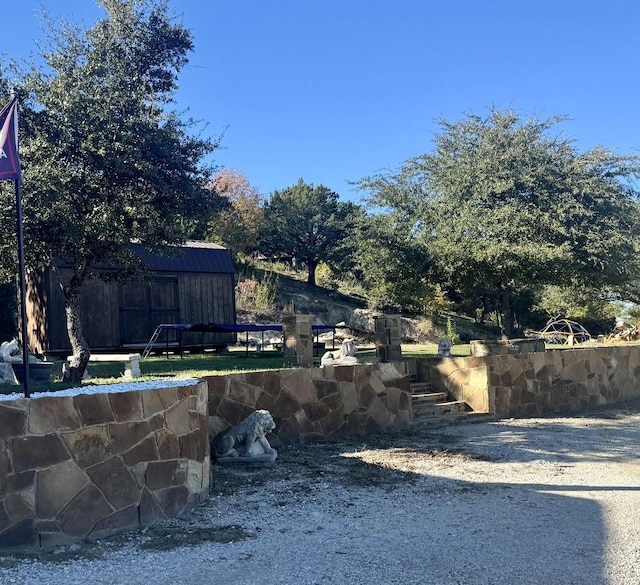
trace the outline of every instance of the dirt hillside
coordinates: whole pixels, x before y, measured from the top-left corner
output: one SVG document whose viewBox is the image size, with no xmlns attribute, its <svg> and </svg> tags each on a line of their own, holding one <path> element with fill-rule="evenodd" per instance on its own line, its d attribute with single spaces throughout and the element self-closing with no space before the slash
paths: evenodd
<svg viewBox="0 0 640 585">
<path fill-rule="evenodd" d="M 364 341 L 372 341 L 375 319 L 381 312 L 368 308 L 366 299 L 360 296 L 345 294 L 333 289 L 320 286 L 310 287 L 304 282 L 285 274 L 277 274 L 275 303 L 265 310 L 264 306 L 259 311 L 238 301 L 238 321 L 244 323 L 280 323 L 284 313 L 292 311 L 303 314 L 310 314 L 314 316 L 315 324 L 329 325 L 346 324 L 348 328 L 344 335 L 354 336 Z M 499 334 L 498 329 L 479 325 L 472 319 L 452 314 L 429 317 L 410 315 L 403 315 L 403 343 L 436 343 L 445 334 L 448 318 L 452 322 L 462 342 L 467 342 L 472 339 L 497 338 Z M 241 274 L 240 280 L 250 277 Z M 259 278 L 263 273 L 257 272 Z"/>
</svg>

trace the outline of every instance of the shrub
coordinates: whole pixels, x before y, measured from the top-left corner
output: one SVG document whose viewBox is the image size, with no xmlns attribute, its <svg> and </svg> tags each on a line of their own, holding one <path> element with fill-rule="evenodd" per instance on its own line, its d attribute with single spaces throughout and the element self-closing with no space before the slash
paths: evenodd
<svg viewBox="0 0 640 585">
<path fill-rule="evenodd" d="M 257 283 L 254 294 L 255 304 L 255 310 L 264 313 L 272 312 L 275 308 L 275 304 L 278 284 L 278 276 L 274 273 L 267 273 L 260 282 Z"/>
<path fill-rule="evenodd" d="M 235 289 L 236 293 L 236 307 L 241 310 L 263 313 L 268 313 L 275 310 L 275 304 L 277 289 L 278 277 L 273 273 L 267 273 L 260 281 L 250 278 L 238 282 Z"/>
<path fill-rule="evenodd" d="M 457 332 L 456 324 L 451 317 L 447 317 L 445 337 L 450 341 L 452 345 L 460 344 L 460 337 Z"/>
</svg>

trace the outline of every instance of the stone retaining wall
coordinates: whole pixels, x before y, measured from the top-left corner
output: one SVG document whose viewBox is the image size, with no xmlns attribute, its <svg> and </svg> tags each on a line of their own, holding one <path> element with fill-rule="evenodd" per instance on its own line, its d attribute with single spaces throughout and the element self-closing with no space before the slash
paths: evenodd
<svg viewBox="0 0 640 585">
<path fill-rule="evenodd" d="M 575 412 L 601 405 L 617 403 L 640 396 L 640 345 L 617 345 L 613 346 L 566 350 L 549 350 L 544 353 L 523 354 L 518 356 L 494 356 L 487 358 L 488 394 L 492 406 L 491 410 L 499 417 L 525 417 L 554 413 Z"/>
<path fill-rule="evenodd" d="M 210 435 L 214 436 L 234 426 L 255 410 L 268 409 L 276 422 L 275 436 L 285 442 L 303 441 L 343 435 L 363 435 L 389 428 L 407 428 L 411 419 L 411 398 L 407 365 L 404 361 L 395 363 L 291 369 L 268 372 L 247 373 L 207 378 L 209 386 Z"/>
<path fill-rule="evenodd" d="M 66 396 L 53 394 L 37 398 L 0 401 L 0 547 L 23 545 L 51 546 L 86 539 L 91 540 L 153 524 L 168 517 L 175 517 L 208 494 L 210 481 L 210 461 L 207 412 L 207 385 L 201 381 L 192 385 L 109 393 Z"/>
<path fill-rule="evenodd" d="M 536 416 L 548 414 L 577 412 L 600 405 L 611 404 L 640 396 L 640 345 L 621 345 L 613 346 L 550 350 L 543 352 L 495 355 L 480 357 L 438 358 L 419 359 L 409 365 L 410 370 L 414 370 L 419 380 L 432 383 L 433 391 L 448 391 L 454 399 L 466 401 L 475 411 L 493 413 L 498 418 Z"/>
<path fill-rule="evenodd" d="M 453 358 L 427 358 L 411 360 L 410 368 L 414 370 L 418 381 L 431 383 L 433 392 L 448 392 L 452 399 L 465 401 L 475 412 L 491 412 L 491 407 L 487 385 L 488 379 L 486 358 L 478 357 L 457 357 Z"/>
<path fill-rule="evenodd" d="M 545 352 L 545 342 L 541 339 L 532 339 L 526 338 L 524 339 L 496 340 L 471 340 L 470 345 L 471 355 L 475 357 L 481 357 L 493 355 L 516 354 L 538 352 Z"/>
<path fill-rule="evenodd" d="M 94 394 L 46 395 L 37 398 L 0 401 L 0 547 L 34 544 L 48 546 L 104 537 L 179 515 L 208 494 L 210 482 L 209 438 L 236 425 L 256 409 L 269 409 L 277 425 L 273 437 L 289 443 L 347 435 L 364 435 L 390 428 L 407 428 L 412 421 L 410 375 L 415 373 L 418 380 L 432 382 L 434 390 L 445 390 L 477 411 L 494 413 L 497 417 L 532 416 L 575 411 L 640 397 L 640 345 L 617 346 L 462 358 L 436 358 L 387 363 L 290 369 L 213 377 L 188 385 Z"/>
</svg>

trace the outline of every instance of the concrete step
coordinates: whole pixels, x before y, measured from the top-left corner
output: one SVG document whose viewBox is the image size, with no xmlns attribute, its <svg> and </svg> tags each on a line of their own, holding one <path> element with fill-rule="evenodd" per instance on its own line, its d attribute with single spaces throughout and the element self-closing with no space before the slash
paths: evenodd
<svg viewBox="0 0 640 585">
<path fill-rule="evenodd" d="M 469 410 L 467 404 L 463 401 L 450 401 L 448 402 L 442 402 L 430 403 L 428 402 L 413 404 L 413 412 L 414 418 L 429 416 L 438 416 L 464 412 Z"/>
<path fill-rule="evenodd" d="M 464 412 L 456 412 L 442 415 L 420 416 L 416 418 L 412 421 L 412 426 L 429 427 L 437 427 L 455 424 L 462 424 L 488 422 L 495 420 L 495 416 L 491 413 L 487 413 L 470 411 Z"/>
<path fill-rule="evenodd" d="M 410 384 L 410 389 L 413 394 L 417 394 L 431 392 L 432 384 L 427 382 L 415 382 Z"/>
<path fill-rule="evenodd" d="M 448 398 L 448 393 L 444 392 L 426 392 L 422 393 L 412 393 L 412 402 L 414 405 L 418 404 L 427 403 L 442 402 L 446 402 Z"/>
</svg>

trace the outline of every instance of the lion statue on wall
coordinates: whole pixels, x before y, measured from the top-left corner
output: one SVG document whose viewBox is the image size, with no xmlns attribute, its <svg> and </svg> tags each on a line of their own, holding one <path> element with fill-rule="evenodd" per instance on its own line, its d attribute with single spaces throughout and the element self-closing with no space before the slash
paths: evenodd
<svg viewBox="0 0 640 585">
<path fill-rule="evenodd" d="M 228 432 L 215 442 L 214 447 L 216 458 L 247 457 L 266 454 L 275 455 L 276 451 L 271 447 L 265 435 L 276 427 L 269 410 L 256 410 L 235 427 Z"/>
<path fill-rule="evenodd" d="M 354 339 L 344 339 L 339 350 L 326 352 L 321 359 L 321 366 L 326 365 L 349 365 L 358 363 L 358 360 L 355 356 L 357 349 Z"/>
</svg>

